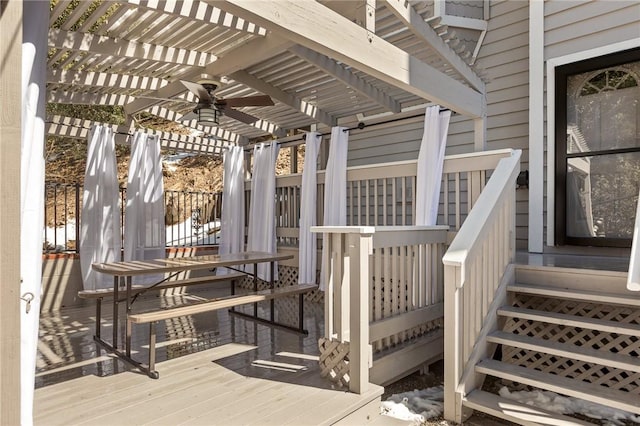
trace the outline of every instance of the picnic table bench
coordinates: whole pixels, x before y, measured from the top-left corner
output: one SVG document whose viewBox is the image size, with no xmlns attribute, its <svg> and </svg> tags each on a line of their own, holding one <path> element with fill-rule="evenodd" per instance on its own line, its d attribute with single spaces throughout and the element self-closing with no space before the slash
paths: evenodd
<svg viewBox="0 0 640 426">
<path fill-rule="evenodd" d="M 159 378 L 159 373 L 155 370 L 156 328 L 157 322 L 166 319 L 195 314 L 227 308 L 231 308 L 230 312 L 256 321 L 306 334 L 303 325 L 303 294 L 318 287 L 314 285 L 302 284 L 275 288 L 273 279 L 275 262 L 292 258 L 292 255 L 260 252 L 246 252 L 220 255 L 209 255 L 178 258 L 123 262 L 99 263 L 91 265 L 95 271 L 114 276 L 114 284 L 111 289 L 97 290 L 84 290 L 79 293 L 79 297 L 96 300 L 96 331 L 94 339 L 123 359 L 129 362 L 148 374 L 151 378 Z M 133 312 L 131 306 L 137 296 L 147 291 L 214 282 L 221 280 L 231 280 L 231 295 L 223 297 L 167 308 L 158 308 L 145 312 Z M 215 275 L 171 281 L 164 279 L 149 287 L 132 285 L 132 277 L 146 274 L 175 273 L 193 270 L 211 270 L 224 266 L 235 272 L 225 275 Z M 276 322 L 274 318 L 274 299 L 292 295 L 299 295 L 299 321 L 298 328 Z M 146 365 L 131 358 L 131 337 L 133 324 L 144 324 L 149 322 L 149 359 Z M 111 344 L 103 340 L 100 334 L 101 301 L 106 298 L 113 298 L 113 339 Z M 120 351 L 117 346 L 118 338 L 118 304 L 125 302 L 127 314 L 125 352 Z M 267 290 L 258 290 L 257 264 L 270 263 L 270 284 Z M 247 275 L 253 276 L 254 290 L 248 293 L 235 294 L 235 280 Z M 271 300 L 271 314 L 269 320 L 258 316 L 257 302 Z M 250 315 L 234 311 L 232 307 L 254 303 L 254 314 Z M 235 267 L 253 264 L 253 272 L 249 274 Z M 119 296 L 122 290 L 126 296 Z M 125 282 L 124 288 L 121 279 Z"/>
</svg>

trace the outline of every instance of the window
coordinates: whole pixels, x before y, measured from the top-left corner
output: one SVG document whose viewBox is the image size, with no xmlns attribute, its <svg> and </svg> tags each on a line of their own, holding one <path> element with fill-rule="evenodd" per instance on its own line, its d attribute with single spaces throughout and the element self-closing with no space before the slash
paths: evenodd
<svg viewBox="0 0 640 426">
<path fill-rule="evenodd" d="M 627 247 L 631 245 L 640 183 L 640 49 L 634 49 L 562 66 L 556 68 L 556 192 L 555 233 L 557 244 Z"/>
</svg>

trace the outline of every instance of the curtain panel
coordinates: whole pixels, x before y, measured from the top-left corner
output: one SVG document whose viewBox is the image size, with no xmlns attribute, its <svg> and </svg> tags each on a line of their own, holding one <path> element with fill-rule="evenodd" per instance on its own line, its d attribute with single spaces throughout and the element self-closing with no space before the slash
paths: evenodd
<svg viewBox="0 0 640 426">
<path fill-rule="evenodd" d="M 85 173 L 80 240 L 80 261 L 84 288 L 88 290 L 103 288 L 111 288 L 113 284 L 112 277 L 98 273 L 92 270 L 91 265 L 95 263 L 112 262 L 121 260 L 121 236 L 119 200 L 119 187 L 117 177 L 114 136 L 112 130 L 106 126 L 93 126 L 88 136 L 88 155 Z"/>
<path fill-rule="evenodd" d="M 317 209 L 317 159 L 321 142 L 321 137 L 319 133 L 315 132 L 306 133 L 305 146 L 305 156 L 302 177 L 300 209 L 299 238 L 299 257 L 298 284 L 312 284 L 316 282 L 317 259 L 317 235 L 310 232 L 310 228 L 316 225 Z"/>
<path fill-rule="evenodd" d="M 325 172 L 325 183 L 324 198 L 323 221 L 323 226 L 346 226 L 346 174 L 348 147 L 348 131 L 343 127 L 336 126 L 332 128 L 328 160 Z M 320 285 L 320 289 L 324 291 L 326 274 L 323 266 L 321 270 Z M 322 256 L 323 260 L 322 265 L 325 265 L 328 258 L 327 244 L 323 244 Z"/>
<path fill-rule="evenodd" d="M 254 147 L 254 163 L 251 184 L 251 200 L 249 212 L 249 219 L 247 251 L 259 251 L 276 253 L 277 249 L 276 243 L 275 202 L 275 167 L 280 145 L 276 141 L 268 145 L 263 143 Z M 270 280 L 269 264 L 259 264 L 257 273 L 259 278 L 266 281 Z M 278 280 L 278 273 L 277 264 L 274 264 L 274 280 Z M 248 268 L 253 267 L 249 264 Z"/>
<path fill-rule="evenodd" d="M 160 141 L 158 137 L 140 132 L 136 132 L 133 137 L 127 183 L 125 216 L 124 251 L 124 260 L 145 260 L 165 257 L 166 234 L 164 208 L 164 193 Z M 163 278 L 161 274 L 133 277 L 133 284 L 151 284 Z"/>
</svg>

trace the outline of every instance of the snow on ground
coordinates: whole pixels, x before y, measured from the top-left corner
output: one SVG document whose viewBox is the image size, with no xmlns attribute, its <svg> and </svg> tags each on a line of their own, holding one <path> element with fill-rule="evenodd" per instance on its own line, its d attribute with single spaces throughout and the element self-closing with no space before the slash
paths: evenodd
<svg viewBox="0 0 640 426">
<path fill-rule="evenodd" d="M 500 396 L 539 408 L 566 415 L 579 414 L 600 421 L 603 426 L 621 426 L 628 422 L 640 423 L 640 416 L 627 412 L 576 398 L 563 396 L 550 391 L 511 391 L 506 387 L 502 387 L 499 392 Z M 440 386 L 393 395 L 381 404 L 381 414 L 410 422 L 417 425 L 421 424 L 430 419 L 441 417 L 443 413 L 443 387 Z"/>
<path fill-rule="evenodd" d="M 163 157 L 162 161 L 169 171 L 173 172 L 177 170 L 176 164 L 185 158 L 191 157 L 197 155 L 194 153 L 177 153 L 179 154 L 168 155 Z"/>
<path fill-rule="evenodd" d="M 443 412 L 444 389 L 442 385 L 421 390 L 416 390 L 392 395 L 388 400 L 381 402 L 381 414 L 403 420 L 412 422 L 414 424 L 419 425 L 430 419 L 442 416 Z"/>
<path fill-rule="evenodd" d="M 557 413 L 570 415 L 573 414 L 580 414 L 601 421 L 602 425 L 625 425 L 624 421 L 634 422 L 640 424 L 640 416 L 636 416 L 631 413 L 580 399 L 559 395 L 553 392 L 545 391 L 516 391 L 512 392 L 506 387 L 502 387 L 499 392 L 502 397 L 518 401 L 518 402 L 552 411 Z"/>
<path fill-rule="evenodd" d="M 170 226 L 166 226 L 166 246 L 200 245 L 215 244 L 219 243 L 220 225 L 220 221 L 206 223 L 202 224 L 194 223 L 190 216 L 186 221 Z M 65 242 L 76 241 L 76 225 L 75 220 L 69 220 L 66 226 L 61 226 L 56 228 L 48 227 L 44 228 L 44 240 L 48 242 L 52 251 L 60 252 L 65 250 Z"/>
</svg>

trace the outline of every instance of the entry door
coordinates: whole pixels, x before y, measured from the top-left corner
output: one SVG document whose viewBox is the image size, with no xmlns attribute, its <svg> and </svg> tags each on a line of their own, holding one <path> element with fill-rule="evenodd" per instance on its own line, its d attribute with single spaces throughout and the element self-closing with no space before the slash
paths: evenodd
<svg viewBox="0 0 640 426">
<path fill-rule="evenodd" d="M 557 120 L 556 125 L 556 241 L 560 244 L 605 246 L 631 246 L 640 181 L 640 48 L 557 68 L 556 103 Z"/>
</svg>

